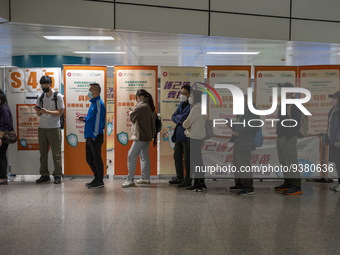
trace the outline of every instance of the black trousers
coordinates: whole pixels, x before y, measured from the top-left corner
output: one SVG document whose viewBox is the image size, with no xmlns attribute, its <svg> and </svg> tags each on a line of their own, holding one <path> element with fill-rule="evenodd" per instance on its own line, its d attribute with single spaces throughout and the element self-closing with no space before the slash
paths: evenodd
<svg viewBox="0 0 340 255">
<path fill-rule="evenodd" d="M 192 139 L 191 137 L 190 142 L 190 168 L 191 166 L 190 172 L 191 176 L 194 180 L 194 184 L 204 183 L 204 179 L 205 173 L 197 170 L 201 168 L 202 167 L 204 167 L 201 148 L 203 143 L 203 139 Z M 198 169 L 195 169 L 197 165 Z"/>
<path fill-rule="evenodd" d="M 177 179 L 182 180 L 184 179 L 184 164 L 185 166 L 186 174 L 185 181 L 191 182 L 190 173 L 190 142 L 176 142 L 175 144 L 174 153 L 173 157 L 174 157 L 176 171 Z M 184 163 L 183 160 L 183 156 L 184 158 Z"/>
<path fill-rule="evenodd" d="M 7 166 L 8 164 L 6 152 L 7 152 L 8 146 L 10 144 L 4 144 L 4 142 L 0 148 L 0 179 L 7 179 Z"/>
<path fill-rule="evenodd" d="M 94 174 L 95 180 L 100 182 L 103 181 L 104 167 L 101 154 L 101 149 L 103 142 L 103 134 L 99 134 L 96 139 L 88 138 L 86 140 L 86 158 L 87 162 L 91 169 Z"/>
<path fill-rule="evenodd" d="M 251 166 L 251 150 L 247 150 L 239 149 L 238 143 L 236 140 L 234 144 L 233 157 L 233 164 L 236 168 L 237 171 L 234 176 L 235 176 L 235 186 L 241 187 L 244 190 L 250 191 L 254 191 L 253 182 L 253 173 L 251 172 L 241 172 L 241 167 L 250 166 Z"/>
<path fill-rule="evenodd" d="M 338 181 L 340 184 L 340 147 L 337 147 L 333 145 L 330 145 L 329 148 L 329 160 L 330 162 L 334 162 L 335 164 L 338 176 Z"/>
</svg>

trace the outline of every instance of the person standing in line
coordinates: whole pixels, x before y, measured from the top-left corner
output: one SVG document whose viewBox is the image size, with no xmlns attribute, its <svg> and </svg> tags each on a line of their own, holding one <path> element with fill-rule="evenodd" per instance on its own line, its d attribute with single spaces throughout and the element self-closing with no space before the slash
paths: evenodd
<svg viewBox="0 0 340 255">
<path fill-rule="evenodd" d="M 298 166 L 297 153 L 297 135 L 299 130 L 301 119 L 301 112 L 295 105 L 291 105 L 287 104 L 286 109 L 286 115 L 281 115 L 281 111 L 279 111 L 278 116 L 279 122 L 278 120 L 276 128 L 277 138 L 276 143 L 278 151 L 279 161 L 280 165 L 286 166 L 290 169 L 292 165 Z M 274 187 L 275 191 L 283 191 L 285 195 L 301 195 L 303 192 L 301 188 L 301 176 L 299 172 L 283 172 L 284 179 L 284 183 L 278 186 Z M 293 84 L 286 82 L 288 83 L 278 84 L 279 87 L 294 87 Z M 293 93 L 287 93 L 286 98 L 289 99 L 293 98 Z M 281 125 L 284 121 L 285 126 Z M 294 128 L 295 122 L 297 124 Z M 288 120 L 292 119 L 296 121 Z"/>
<path fill-rule="evenodd" d="M 340 91 L 338 91 L 328 96 L 331 98 L 332 107 L 328 114 L 328 118 L 327 139 L 327 144 L 329 144 L 329 161 L 335 163 L 336 168 L 338 176 L 338 184 L 337 184 L 333 187 L 332 187 L 334 191 L 339 192 L 340 192 L 340 185 L 339 187 L 340 181 Z"/>
<path fill-rule="evenodd" d="M 60 117 L 64 111 L 64 102 L 63 97 L 59 92 L 55 98 L 54 95 L 55 92 L 52 88 L 52 78 L 46 75 L 41 77 L 40 82 L 43 92 L 37 99 L 35 109 L 36 113 L 40 118 L 38 132 L 38 137 L 40 156 L 40 178 L 36 180 L 36 184 L 48 182 L 50 181 L 50 174 L 48 168 L 48 157 L 49 147 L 51 148 L 54 165 L 54 170 L 53 175 L 55 184 L 61 184 L 62 170 L 61 143 L 62 140 L 61 133 Z"/>
<path fill-rule="evenodd" d="M 2 139 L 5 133 L 5 131 L 12 131 L 14 130 L 13 125 L 13 120 L 11 112 L 9 107 L 8 106 L 7 98 L 3 91 L 0 88 L 0 185 L 3 184 L 8 184 L 7 173 L 8 162 L 7 159 L 7 155 L 6 155 L 9 143 L 4 143 Z"/>
<path fill-rule="evenodd" d="M 90 183 L 86 183 L 86 186 L 90 189 L 103 188 L 104 186 L 103 177 L 104 179 L 104 166 L 102 158 L 101 151 L 102 145 L 104 141 L 104 131 L 106 120 L 106 110 L 105 105 L 103 101 L 100 96 L 101 90 L 101 86 L 97 83 L 91 83 L 88 93 L 88 98 L 89 96 L 91 104 L 86 117 L 79 117 L 78 120 L 85 121 L 84 137 L 86 140 L 86 160 L 92 171 L 94 175 L 94 179 Z"/>
<path fill-rule="evenodd" d="M 122 188 L 133 187 L 135 186 L 134 178 L 135 174 L 137 159 L 140 155 L 140 162 L 142 175 L 141 179 L 137 180 L 137 184 L 150 184 L 150 169 L 149 146 L 156 133 L 156 114 L 154 102 L 151 94 L 143 89 L 139 89 L 136 94 L 136 99 L 138 103 L 134 109 L 129 113 L 130 119 L 133 124 L 132 129 L 132 135 L 133 143 L 128 153 L 128 175 L 126 181 L 122 184 Z"/>
<path fill-rule="evenodd" d="M 241 172 L 241 167 L 251 166 L 251 152 L 256 149 L 254 141 L 254 138 L 256 130 L 255 128 L 248 125 L 248 121 L 252 119 L 258 119 L 258 116 L 252 113 L 249 109 L 247 103 L 247 95 L 245 95 L 244 100 L 244 115 L 239 115 L 236 117 L 235 124 L 231 125 L 230 121 L 227 125 L 231 128 L 232 132 L 232 138 L 230 139 L 234 141 L 233 156 L 233 164 L 236 168 L 238 172 L 235 172 L 235 186 L 228 187 L 230 191 L 237 191 L 239 195 L 250 195 L 255 193 L 253 185 L 253 174 L 251 171 L 247 172 Z M 246 123 L 244 126 L 238 123 Z"/>
<path fill-rule="evenodd" d="M 184 132 L 186 136 L 190 139 L 190 160 L 191 158 L 190 167 L 190 174 L 194 179 L 194 185 L 185 189 L 190 190 L 198 192 L 206 191 L 207 189 L 204 178 L 204 172 L 195 172 L 196 166 L 202 167 L 204 166 L 202 157 L 202 153 L 201 148 L 203 143 L 203 139 L 206 135 L 205 124 L 205 119 L 201 113 L 201 97 L 203 93 L 198 90 L 193 90 L 188 100 L 191 106 L 190 113 L 187 118 L 183 123 L 183 127 L 186 129 Z M 187 175 L 189 174 L 187 171 Z"/>
<path fill-rule="evenodd" d="M 182 101 L 172 116 L 172 120 L 176 125 L 174 133 L 171 139 L 175 144 L 173 157 L 174 157 L 176 173 L 176 178 L 172 178 L 169 182 L 171 184 L 178 184 L 178 187 L 190 187 L 192 182 L 190 175 L 190 139 L 186 137 L 184 133 L 185 129 L 182 124 L 187 118 L 190 112 L 190 105 L 188 99 L 190 96 L 190 85 L 184 85 L 181 89 L 181 93 L 180 97 Z M 184 179 L 184 166 L 185 164 L 186 175 Z M 184 165 L 183 163 L 183 157 L 184 157 Z"/>
</svg>

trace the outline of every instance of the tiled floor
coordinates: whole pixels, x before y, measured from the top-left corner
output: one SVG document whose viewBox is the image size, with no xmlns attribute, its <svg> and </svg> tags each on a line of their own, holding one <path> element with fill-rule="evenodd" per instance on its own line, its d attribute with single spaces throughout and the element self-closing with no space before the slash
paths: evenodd
<svg viewBox="0 0 340 255">
<path fill-rule="evenodd" d="M 149 186 L 121 189 L 122 180 L 107 180 L 105 189 L 89 190 L 83 185 L 90 179 L 64 179 L 63 185 L 47 184 L 35 185 L 33 177 L 18 177 L 8 185 L 0 185 L 0 254 L 123 254 L 172 254 L 253 254 L 340 254 L 340 193 L 335 193 L 328 188 L 334 184 L 325 184 L 310 182 L 303 182 L 304 196 L 285 196 L 272 190 L 280 182 L 255 182 L 256 194 L 249 196 L 239 196 L 229 192 L 227 188 L 232 185 L 233 181 L 207 181 L 208 192 L 202 193 L 189 191 L 169 185 L 166 180 L 156 180 Z"/>
</svg>

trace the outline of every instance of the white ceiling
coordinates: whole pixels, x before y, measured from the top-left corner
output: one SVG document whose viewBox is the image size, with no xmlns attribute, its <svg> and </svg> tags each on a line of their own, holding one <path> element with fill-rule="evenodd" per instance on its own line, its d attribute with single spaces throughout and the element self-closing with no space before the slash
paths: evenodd
<svg viewBox="0 0 340 255">
<path fill-rule="evenodd" d="M 93 65 L 148 65 L 171 66 L 194 66 L 217 65 L 305 65 L 328 64 L 340 64 L 340 55 L 336 54 L 340 51 L 340 44 L 312 43 L 279 41 L 217 37 L 148 33 L 104 30 L 30 25 L 10 24 L 0 24 L 0 66 L 11 65 L 11 56 L 22 55 L 56 55 L 89 57 Z M 85 35 L 100 36 L 105 35 L 114 37 L 115 41 L 49 41 L 42 37 L 46 35 Z M 260 51 L 259 55 L 219 55 L 207 55 L 206 51 Z M 126 55 L 81 55 L 73 53 L 73 51 L 90 51 L 127 51 Z"/>
</svg>

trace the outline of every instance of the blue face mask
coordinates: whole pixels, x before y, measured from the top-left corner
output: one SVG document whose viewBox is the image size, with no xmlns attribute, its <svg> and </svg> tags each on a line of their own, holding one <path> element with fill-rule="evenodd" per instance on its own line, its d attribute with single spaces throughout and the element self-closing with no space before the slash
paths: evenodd
<svg viewBox="0 0 340 255">
<path fill-rule="evenodd" d="M 88 91 L 88 96 L 90 99 L 94 96 L 93 95 L 91 91 Z"/>
</svg>

